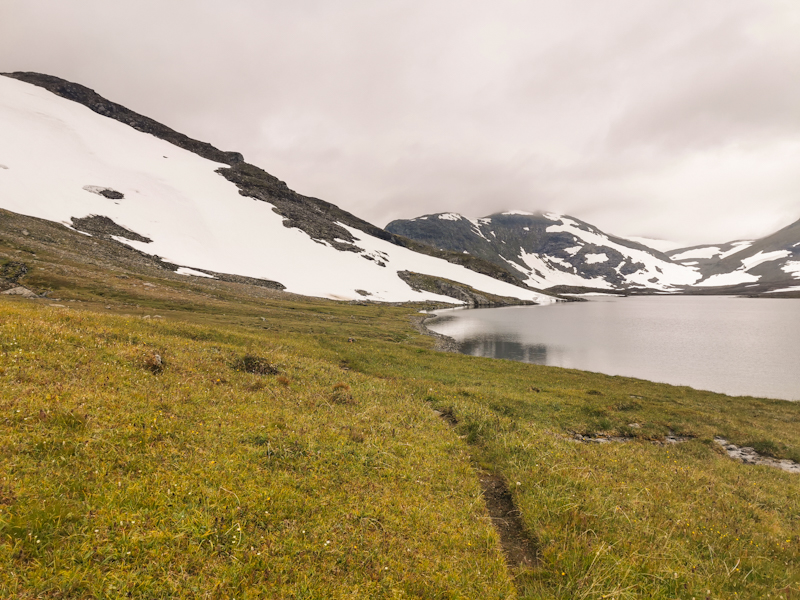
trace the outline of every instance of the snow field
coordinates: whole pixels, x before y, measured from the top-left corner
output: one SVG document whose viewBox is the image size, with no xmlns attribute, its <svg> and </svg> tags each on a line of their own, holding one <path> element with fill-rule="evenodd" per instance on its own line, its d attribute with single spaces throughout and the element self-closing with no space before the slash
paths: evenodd
<svg viewBox="0 0 800 600">
<path fill-rule="evenodd" d="M 208 160 L 98 114 L 81 105 L 59 97 L 37 86 L 0 76 L 0 161 L 8 167 L 0 173 L 0 204 L 6 210 L 71 225 L 71 218 L 101 215 L 130 230 L 154 240 L 150 243 L 123 240 L 127 245 L 185 267 L 180 274 L 200 276 L 200 269 L 277 281 L 294 293 L 347 300 L 364 298 L 355 289 L 369 291 L 369 299 L 387 301 L 435 300 L 456 303 L 452 298 L 426 292 L 415 292 L 396 275 L 398 270 L 410 270 L 463 282 L 482 291 L 534 301 L 552 301 L 550 297 L 501 282 L 439 259 L 415 253 L 351 229 L 366 254 L 385 253 L 386 268 L 354 252 L 341 252 L 314 240 L 301 230 L 283 227 L 283 217 L 275 213 L 270 204 L 241 196 L 237 187 L 214 171 L 228 167 Z M 110 200 L 83 187 L 109 188 L 124 194 L 124 199 Z"/>
</svg>

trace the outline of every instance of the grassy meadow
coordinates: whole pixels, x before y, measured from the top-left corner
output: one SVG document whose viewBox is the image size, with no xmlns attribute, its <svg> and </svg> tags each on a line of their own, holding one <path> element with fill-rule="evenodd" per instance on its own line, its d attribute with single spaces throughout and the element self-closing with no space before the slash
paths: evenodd
<svg viewBox="0 0 800 600">
<path fill-rule="evenodd" d="M 308 299 L 236 284 L 108 270 L 53 259 L 39 249 L 23 282 L 38 291 L 49 290 L 48 300 L 0 299 L 0 598 L 599 598 L 800 598 L 800 477 L 777 470 L 735 463 L 712 441 L 715 434 L 781 458 L 800 459 L 800 404 L 727 396 L 619 377 L 435 352 L 434 341 L 411 326 L 421 306 L 381 306 Z M 508 566 L 477 480 L 482 472 L 504 477 L 538 550 L 533 565 Z M 603 444 L 576 443 L 573 433 L 621 436 L 629 441 Z M 669 433 L 690 439 L 677 445 L 659 443 Z"/>
</svg>

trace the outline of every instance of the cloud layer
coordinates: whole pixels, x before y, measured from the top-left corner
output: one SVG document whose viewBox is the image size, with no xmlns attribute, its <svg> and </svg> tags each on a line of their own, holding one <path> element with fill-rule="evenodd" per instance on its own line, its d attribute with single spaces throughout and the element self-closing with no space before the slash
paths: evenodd
<svg viewBox="0 0 800 600">
<path fill-rule="evenodd" d="M 83 83 L 110 98 L 197 138 L 240 152 L 302 193 L 321 197 L 378 224 L 431 212 L 454 211 L 477 217 L 508 208 L 564 211 L 618 234 L 665 238 L 688 244 L 761 236 L 800 218 L 800 4 L 792 0 L 697 0 L 688 4 L 665 0 L 566 0 L 562 2 L 503 0 L 373 1 L 249 0 L 227 3 L 204 1 L 5 0 L 0 8 L 0 70 L 36 70 Z"/>
</svg>

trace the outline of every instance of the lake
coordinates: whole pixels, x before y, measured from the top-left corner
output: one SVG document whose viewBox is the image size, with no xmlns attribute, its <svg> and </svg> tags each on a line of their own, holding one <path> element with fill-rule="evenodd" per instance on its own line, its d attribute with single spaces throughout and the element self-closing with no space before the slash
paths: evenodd
<svg viewBox="0 0 800 600">
<path fill-rule="evenodd" d="M 800 299 L 763 299 L 714 296 L 641 296 L 628 298 L 594 297 L 587 302 L 485 309 L 449 309 L 440 311 L 425 324 L 432 330 L 455 339 L 462 353 L 632 377 L 736 395 L 747 395 L 800 401 Z"/>
</svg>

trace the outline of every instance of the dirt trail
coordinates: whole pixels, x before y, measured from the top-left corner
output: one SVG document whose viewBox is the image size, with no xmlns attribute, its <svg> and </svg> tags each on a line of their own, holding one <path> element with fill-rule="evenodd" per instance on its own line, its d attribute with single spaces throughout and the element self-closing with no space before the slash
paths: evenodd
<svg viewBox="0 0 800 600">
<path fill-rule="evenodd" d="M 484 471 L 480 471 L 478 475 L 486 506 L 493 524 L 499 535 L 502 549 L 509 567 L 532 566 L 538 561 L 538 545 L 535 538 L 525 527 L 519 510 L 514 502 L 513 496 L 506 481 L 502 476 Z M 452 427 L 458 424 L 458 420 L 451 408 L 440 409 L 433 412 Z"/>
<path fill-rule="evenodd" d="M 494 526 L 500 535 L 501 543 L 508 565 L 512 567 L 527 566 L 533 566 L 538 560 L 538 546 L 534 537 L 527 531 L 521 518 L 521 513 L 514 503 L 512 494 L 508 487 L 507 482 L 500 476 L 484 472 L 479 474 L 479 479 L 483 492 L 485 502 Z"/>
</svg>

